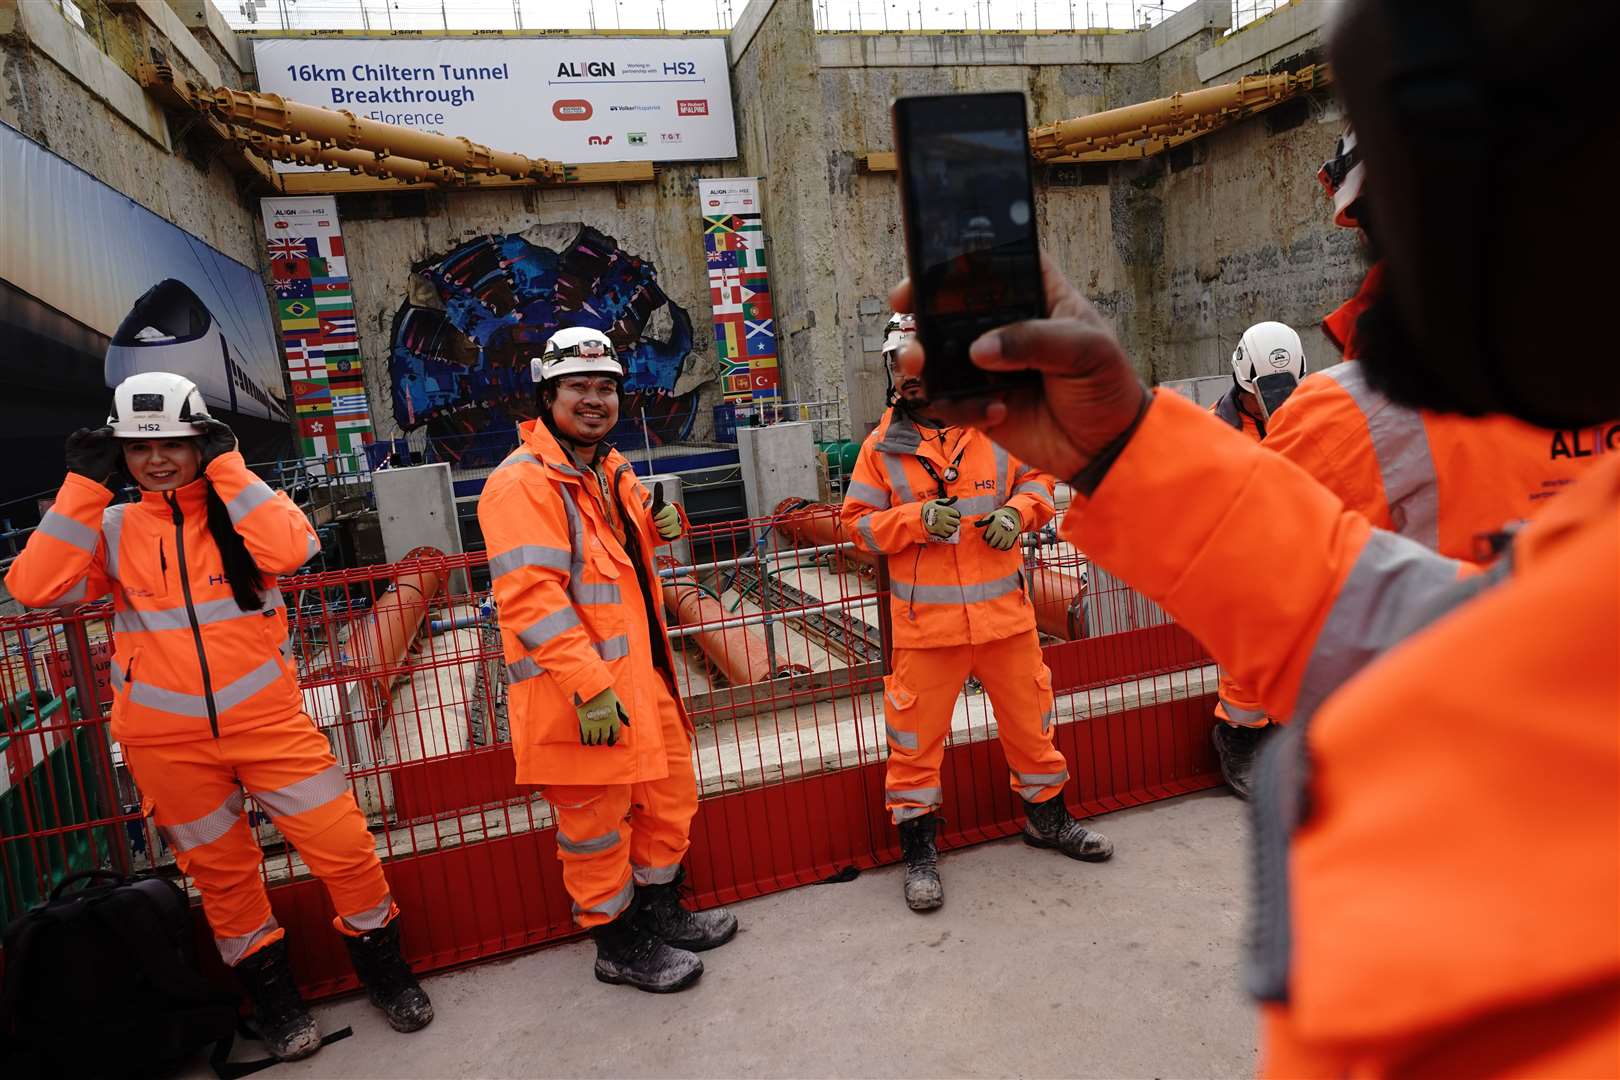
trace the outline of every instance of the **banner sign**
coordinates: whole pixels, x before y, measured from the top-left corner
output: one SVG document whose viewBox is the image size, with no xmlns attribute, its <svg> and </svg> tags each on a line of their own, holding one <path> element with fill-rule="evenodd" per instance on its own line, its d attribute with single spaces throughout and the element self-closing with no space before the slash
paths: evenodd
<svg viewBox="0 0 1620 1080">
<path fill-rule="evenodd" d="M 698 181 L 715 335 L 724 399 L 738 403 L 778 396 L 778 357 L 757 177 Z"/>
<path fill-rule="evenodd" d="M 258 40 L 253 44 L 260 88 L 306 104 L 351 111 L 359 117 L 465 137 L 496 149 L 570 163 L 731 159 L 737 156 L 726 41 L 722 38 L 514 39 L 475 38 L 351 39 L 306 38 Z"/>
<path fill-rule="evenodd" d="M 262 198 L 261 205 L 282 340 L 293 397 L 293 409 L 303 456 L 325 457 L 358 451 L 374 438 L 359 351 L 355 307 L 334 197 Z"/>
</svg>

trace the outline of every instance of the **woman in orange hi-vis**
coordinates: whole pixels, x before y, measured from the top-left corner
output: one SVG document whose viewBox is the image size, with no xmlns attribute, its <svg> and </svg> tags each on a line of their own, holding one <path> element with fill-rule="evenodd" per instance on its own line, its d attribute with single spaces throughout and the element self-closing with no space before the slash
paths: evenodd
<svg viewBox="0 0 1620 1080">
<path fill-rule="evenodd" d="M 1487 571 L 1459 578 L 1459 564 L 1400 534 L 1378 530 L 1292 463 L 1247 441 L 1174 395 L 1145 393 L 1106 321 L 1047 263 L 1048 319 L 997 329 L 971 346 L 975 362 L 990 369 L 1040 369 L 1041 393 L 961 407 L 950 418 L 978 425 L 1024 458 L 1072 479 L 1082 501 L 1071 507 L 1062 532 L 1090 556 L 1163 604 L 1278 715 L 1293 717 L 1264 753 L 1254 788 L 1257 883 L 1247 984 L 1263 1004 L 1262 1070 L 1273 1077 L 1620 1076 L 1620 453 L 1607 457 L 1515 534 Z M 1509 415 L 1553 428 L 1585 428 L 1620 415 L 1620 369 L 1606 348 L 1577 349 L 1548 366 L 1544 348 L 1548 310 L 1603 311 L 1613 282 L 1591 271 L 1620 241 L 1605 185 L 1569 186 L 1567 177 L 1602 173 L 1620 136 L 1613 108 L 1583 93 L 1540 94 L 1545 71 L 1593 68 L 1620 26 L 1620 10 L 1607 6 L 1525 11 L 1509 0 L 1437 5 L 1345 0 L 1329 49 L 1336 81 L 1369 165 L 1368 203 L 1385 241 L 1390 290 L 1360 322 L 1363 366 L 1396 402 L 1437 411 Z M 1294 554 L 1260 578 L 1245 572 L 1262 537 Z"/>
<path fill-rule="evenodd" d="M 1089 861 L 1107 860 L 1113 849 L 1107 838 L 1082 826 L 1069 814 L 1061 794 L 1069 776 L 1063 755 L 1052 742 L 1055 707 L 1050 672 L 1043 662 L 1032 604 L 1026 590 L 1020 534 L 1049 522 L 1055 513 L 1052 477 L 1013 458 L 972 428 L 943 426 L 929 418 L 921 379 L 891 371 L 891 405 L 861 449 L 842 506 L 842 523 L 859 547 L 888 557 L 893 650 L 892 671 L 885 679 L 884 707 L 888 748 L 885 801 L 899 832 L 907 868 L 903 895 L 914 912 L 938 909 L 945 899 L 937 865 L 936 833 L 943 794 L 940 769 L 957 697 L 967 676 L 976 676 L 991 700 L 1010 770 L 1009 783 L 1026 805 L 1025 842 Z M 890 318 L 883 349 L 888 364 L 915 335 L 915 322 L 906 315 Z"/>
<path fill-rule="evenodd" d="M 679 537 L 684 525 L 677 506 L 650 501 L 628 461 L 604 441 L 618 419 L 624 369 L 606 335 L 590 328 L 562 328 L 530 364 L 541 420 L 522 423 L 519 447 L 490 475 L 478 504 L 507 664 L 509 712 L 518 783 L 541 785 L 557 816 L 556 842 L 576 920 L 596 939 L 596 978 L 653 992 L 676 992 L 696 982 L 704 968 L 696 952 L 721 946 L 737 932 L 736 918 L 722 908 L 695 914 L 681 904 L 678 892 L 697 800 L 690 725 L 676 691 L 652 549 Z"/>
<path fill-rule="evenodd" d="M 114 606 L 112 738 L 123 746 L 129 769 L 179 865 L 196 883 L 221 956 L 235 971 L 253 1002 L 255 1028 L 277 1058 L 290 1061 L 317 1051 L 322 1038 L 293 981 L 283 932 L 272 913 L 260 871 L 262 852 L 243 808 L 247 796 L 266 812 L 328 889 L 356 971 L 396 1031 L 415 1031 L 432 1020 L 432 1006 L 401 955 L 398 916 L 365 820 L 325 738 L 305 713 L 289 646 L 285 605 L 274 575 L 293 572 L 320 549 L 303 512 L 248 471 L 229 427 L 210 417 L 195 385 L 179 375 L 146 371 L 117 386 L 107 428 L 76 431 L 68 440 L 68 475 L 52 506 L 5 578 L 12 596 L 31 607 L 71 607 L 112 593 Z M 112 504 L 124 471 L 142 488 L 138 502 Z"/>
</svg>

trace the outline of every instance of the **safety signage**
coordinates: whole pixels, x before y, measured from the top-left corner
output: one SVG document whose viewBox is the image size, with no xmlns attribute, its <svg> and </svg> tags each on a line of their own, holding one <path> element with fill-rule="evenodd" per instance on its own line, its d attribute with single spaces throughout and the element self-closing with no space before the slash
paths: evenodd
<svg viewBox="0 0 1620 1080">
<path fill-rule="evenodd" d="M 497 149 L 568 163 L 729 159 L 737 157 L 726 42 L 719 38 L 511 39 L 428 38 L 396 39 L 309 38 L 256 40 L 254 46 L 260 88 L 306 104 L 349 111 L 362 118 L 461 136 Z"/>
</svg>

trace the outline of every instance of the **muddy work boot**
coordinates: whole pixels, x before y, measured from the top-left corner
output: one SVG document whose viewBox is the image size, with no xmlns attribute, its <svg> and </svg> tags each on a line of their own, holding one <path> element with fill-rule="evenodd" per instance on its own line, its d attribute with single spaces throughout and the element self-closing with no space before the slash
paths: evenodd
<svg viewBox="0 0 1620 1080">
<path fill-rule="evenodd" d="M 1100 833 L 1087 829 L 1071 815 L 1060 794 L 1040 803 L 1024 802 L 1027 817 L 1022 836 L 1025 843 L 1035 847 L 1056 849 L 1069 857 L 1085 861 L 1104 861 L 1111 857 L 1113 850 L 1112 842 Z"/>
<path fill-rule="evenodd" d="M 1236 796 L 1246 802 L 1250 797 L 1252 775 L 1263 741 L 1270 726 L 1252 727 L 1234 725 L 1217 721 L 1212 732 L 1212 739 L 1216 749 L 1223 778 Z"/>
<path fill-rule="evenodd" d="M 428 1025 L 434 1018 L 433 1006 L 403 957 L 400 946 L 400 920 L 397 916 L 385 926 L 357 937 L 344 936 L 351 961 L 373 1004 L 384 1012 L 389 1024 L 394 1030 L 404 1033 L 414 1032 Z"/>
<path fill-rule="evenodd" d="M 942 881 L 938 868 L 938 851 L 936 846 L 937 818 L 932 812 L 903 822 L 898 825 L 902 852 L 906 865 L 904 892 L 907 905 L 911 910 L 919 912 L 934 910 L 942 906 L 944 897 Z"/>
<path fill-rule="evenodd" d="M 234 970 L 252 1003 L 252 1015 L 247 1025 L 279 1061 L 292 1061 L 308 1057 L 321 1047 L 321 1036 L 316 1023 L 301 995 L 291 974 L 286 943 L 284 938 L 259 949 L 235 965 Z"/>
<path fill-rule="evenodd" d="M 695 953 L 715 948 L 729 942 L 735 935 L 738 928 L 737 918 L 723 907 L 701 912 L 689 911 L 681 902 L 680 889 L 686 873 L 682 866 L 673 881 L 663 884 L 643 885 L 638 883 L 635 888 L 638 900 L 635 920 L 639 929 L 647 931 L 677 949 Z"/>
<path fill-rule="evenodd" d="M 634 903 L 610 923 L 591 928 L 590 933 L 596 944 L 595 977 L 604 983 L 628 985 L 651 993 L 674 993 L 694 984 L 703 973 L 703 962 L 693 952 L 671 946 L 639 922 L 639 904 Z"/>
</svg>

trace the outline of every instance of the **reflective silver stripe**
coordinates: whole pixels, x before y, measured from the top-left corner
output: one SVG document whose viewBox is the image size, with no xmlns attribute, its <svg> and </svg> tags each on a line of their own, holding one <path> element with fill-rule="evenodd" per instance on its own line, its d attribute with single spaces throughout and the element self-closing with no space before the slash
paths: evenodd
<svg viewBox="0 0 1620 1080">
<path fill-rule="evenodd" d="M 589 583 L 573 580 L 569 586 L 569 593 L 574 602 L 581 605 L 594 605 L 617 604 L 621 601 L 620 586 L 612 583 Z"/>
<path fill-rule="evenodd" d="M 895 500 L 900 503 L 915 502 L 916 498 L 906 477 L 902 458 L 896 454 L 884 453 L 880 455 L 889 478 L 890 486 Z"/>
<path fill-rule="evenodd" d="M 634 888 L 635 882 L 633 876 L 618 893 L 596 905 L 582 909 L 576 902 L 573 906 L 573 911 L 576 916 L 585 912 L 597 913 L 611 917 L 616 916 L 628 906 L 634 895 Z"/>
<path fill-rule="evenodd" d="M 986 494 L 958 499 L 954 506 L 964 517 L 987 514 L 999 509 L 1003 502 L 1003 498 L 996 494 Z"/>
<path fill-rule="evenodd" d="M 113 627 L 115 632 L 189 629 L 190 622 L 187 610 L 182 607 L 155 609 L 126 608 L 115 613 Z M 262 617 L 265 610 L 272 610 L 284 606 L 284 598 L 279 588 L 273 588 L 261 594 L 266 608 L 262 610 L 243 611 L 233 597 L 193 604 L 199 626 L 229 621 L 245 617 Z"/>
<path fill-rule="evenodd" d="M 128 684 L 128 699 L 137 704 L 188 717 L 204 718 L 208 716 L 206 699 L 201 695 L 187 694 L 136 681 Z M 274 657 L 235 681 L 215 691 L 214 696 L 218 712 L 224 712 L 245 701 L 283 676 L 283 669 Z"/>
<path fill-rule="evenodd" d="M 571 607 L 566 607 L 542 618 L 527 628 L 519 632 L 518 637 L 527 648 L 536 649 L 563 633 L 580 625 L 579 614 Z"/>
<path fill-rule="evenodd" d="M 98 531 L 54 510 L 47 510 L 36 531 L 76 547 L 88 553 L 94 553 L 98 535 Z"/>
<path fill-rule="evenodd" d="M 564 474 L 572 477 L 581 478 L 585 476 L 585 472 L 576 467 L 565 462 L 557 462 L 551 467 Z"/>
<path fill-rule="evenodd" d="M 506 671 L 509 684 L 520 682 L 535 678 L 543 674 L 545 670 L 530 657 L 524 657 L 506 666 Z"/>
<path fill-rule="evenodd" d="M 923 807 L 917 806 L 894 807 L 891 811 L 893 823 L 897 824 L 926 815 L 933 812 L 934 806 Z"/>
<path fill-rule="evenodd" d="M 1042 714 L 1042 735 L 1047 734 L 1050 730 L 1055 720 L 1056 711 L 1055 705 Z"/>
<path fill-rule="evenodd" d="M 633 866 L 633 879 L 635 883 L 642 885 L 655 885 L 668 884 L 675 881 L 679 877 L 680 871 L 679 863 L 664 867 Z"/>
<path fill-rule="evenodd" d="M 890 803 L 911 803 L 924 804 L 930 807 L 939 806 L 942 802 L 942 788 L 936 787 L 909 789 L 889 789 L 885 791 L 886 800 Z"/>
<path fill-rule="evenodd" d="M 307 541 L 305 554 L 301 565 L 309 562 L 321 549 L 320 541 L 316 534 L 310 533 Z"/>
<path fill-rule="evenodd" d="M 350 789 L 341 766 L 334 764 L 314 775 L 272 791 L 251 791 L 252 798 L 273 818 L 295 815 L 322 807 L 340 797 Z"/>
<path fill-rule="evenodd" d="M 523 567 L 540 567 L 567 572 L 570 564 L 570 552 L 564 549 L 538 545 L 523 545 L 491 557 L 488 562 L 492 579 L 501 577 Z"/>
<path fill-rule="evenodd" d="M 1019 792 L 1023 799 L 1032 800 L 1047 788 L 1064 785 L 1069 776 L 1066 770 L 1058 773 L 1040 774 L 1023 774 L 1013 770 L 1014 781 L 1020 785 Z"/>
<path fill-rule="evenodd" d="M 519 450 L 507 456 L 493 472 L 498 472 L 510 466 L 524 464 L 541 465 L 540 459 L 525 450 Z"/>
<path fill-rule="evenodd" d="M 275 497 L 275 493 L 261 480 L 255 480 L 250 483 L 235 497 L 225 505 L 232 525 L 236 525 L 258 507 L 270 501 Z"/>
<path fill-rule="evenodd" d="M 280 647 L 280 651 L 283 657 L 290 663 L 294 663 L 296 658 L 291 638 L 290 637 L 283 640 Z"/>
<path fill-rule="evenodd" d="M 1044 484 L 1037 481 L 1029 481 L 1017 485 L 1013 490 L 1012 495 L 1026 494 L 1032 494 L 1047 505 L 1055 508 L 1055 502 L 1051 493 Z"/>
<path fill-rule="evenodd" d="M 1395 530 L 1432 550 L 1438 548 L 1438 495 L 1435 465 L 1421 413 L 1394 403 L 1368 386 L 1364 366 L 1358 363 L 1341 363 L 1325 369 L 1322 373 L 1343 388 L 1362 412 L 1374 451 Z"/>
<path fill-rule="evenodd" d="M 249 955 L 257 944 L 280 927 L 273 915 L 267 922 L 249 934 L 238 937 L 216 937 L 216 945 L 226 966 L 234 966 Z"/>
<path fill-rule="evenodd" d="M 995 491 L 997 496 L 1004 499 L 1008 490 L 1009 457 L 1005 449 L 998 444 L 993 444 L 994 458 L 994 471 L 996 483 Z"/>
<path fill-rule="evenodd" d="M 1222 697 L 1218 699 L 1226 718 L 1227 722 L 1238 726 L 1249 727 L 1264 726 L 1268 718 L 1268 714 L 1262 709 L 1253 709 L 1237 706 Z"/>
<path fill-rule="evenodd" d="M 856 530 L 872 552 L 882 552 L 874 532 L 870 514 L 859 519 L 856 524 Z"/>
<path fill-rule="evenodd" d="M 852 481 L 845 487 L 845 501 L 854 500 L 879 510 L 886 509 L 890 506 L 890 497 L 887 491 L 859 481 Z"/>
<path fill-rule="evenodd" d="M 598 837 L 580 841 L 573 840 L 565 835 L 559 827 L 556 837 L 558 846 L 565 851 L 576 854 L 590 854 L 609 850 L 621 842 L 621 835 L 617 829 Z"/>
<path fill-rule="evenodd" d="M 602 642 L 594 643 L 594 647 L 602 660 L 607 661 L 615 660 L 627 656 L 629 651 L 627 635 L 621 635 Z"/>
<path fill-rule="evenodd" d="M 1313 644 L 1291 720 L 1297 724 L 1312 715 L 1324 699 L 1374 659 L 1414 631 L 1414 615 L 1432 610 L 1436 598 L 1456 588 L 1459 563 L 1441 556 L 1404 537 L 1373 529 Z"/>
<path fill-rule="evenodd" d="M 344 922 L 349 928 L 363 932 L 378 929 L 386 925 L 393 910 L 394 902 L 389 894 L 375 907 L 355 914 L 342 916 Z"/>
<path fill-rule="evenodd" d="M 917 585 L 897 579 L 891 581 L 892 594 L 900 600 L 917 603 L 948 604 L 962 604 L 989 601 L 1018 591 L 1020 584 L 1020 574 L 1016 571 L 1001 578 L 971 586 L 941 585 Z"/>
<path fill-rule="evenodd" d="M 582 577 L 585 545 L 583 528 L 580 513 L 570 490 L 563 486 L 560 490 L 570 530 L 571 553 L 570 572 L 571 578 Z"/>
<path fill-rule="evenodd" d="M 88 593 L 88 579 L 82 578 L 46 606 L 57 608 L 71 607 L 84 601 Z"/>
<path fill-rule="evenodd" d="M 903 749 L 914 751 L 919 750 L 919 738 L 917 732 L 902 731 L 885 721 L 885 731 L 889 742 Z"/>
<path fill-rule="evenodd" d="M 1012 481 L 1015 485 L 1021 482 L 1025 476 L 1035 473 L 1037 470 L 1032 466 L 1021 463 L 1013 475 Z"/>
<path fill-rule="evenodd" d="M 238 787 L 214 810 L 195 820 L 177 825 L 160 826 L 160 831 L 176 851 L 184 852 L 212 843 L 224 837 L 243 815 L 244 799 L 242 790 Z"/>
<path fill-rule="evenodd" d="M 115 581 L 119 578 L 118 568 L 120 559 L 121 533 L 124 517 L 129 504 L 120 504 L 107 508 L 103 513 L 101 529 L 105 542 L 106 572 L 109 578 Z"/>
</svg>

